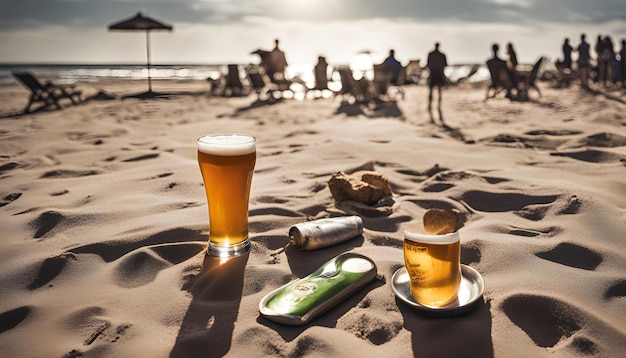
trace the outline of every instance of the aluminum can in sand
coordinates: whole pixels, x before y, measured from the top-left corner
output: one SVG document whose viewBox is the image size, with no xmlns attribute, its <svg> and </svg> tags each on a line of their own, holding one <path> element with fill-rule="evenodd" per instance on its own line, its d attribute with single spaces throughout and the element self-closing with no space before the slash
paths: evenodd
<svg viewBox="0 0 626 358">
<path fill-rule="evenodd" d="M 362 234 L 363 228 L 362 219 L 358 216 L 349 216 L 347 217 L 342 217 L 322 219 L 303 223 L 290 227 L 289 232 L 290 244 L 301 250 L 314 250 L 334 245 L 356 237 Z"/>
</svg>

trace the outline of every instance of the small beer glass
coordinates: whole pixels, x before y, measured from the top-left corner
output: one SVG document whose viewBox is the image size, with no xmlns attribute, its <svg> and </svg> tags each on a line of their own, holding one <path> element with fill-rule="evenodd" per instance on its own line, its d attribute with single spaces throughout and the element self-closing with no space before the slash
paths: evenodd
<svg viewBox="0 0 626 358">
<path fill-rule="evenodd" d="M 414 233 L 405 230 L 404 241 L 404 255 L 405 263 L 410 279 L 410 293 L 413 299 L 422 305 L 433 308 L 441 307 L 455 300 L 457 295 L 461 280 L 460 257 L 460 237 L 458 232 L 441 235 L 433 235 Z"/>
</svg>

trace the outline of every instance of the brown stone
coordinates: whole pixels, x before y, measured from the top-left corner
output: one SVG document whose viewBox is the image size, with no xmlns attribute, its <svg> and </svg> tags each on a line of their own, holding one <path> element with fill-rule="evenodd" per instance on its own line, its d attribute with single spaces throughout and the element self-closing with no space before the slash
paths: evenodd
<svg viewBox="0 0 626 358">
<path fill-rule="evenodd" d="M 381 173 L 373 171 L 360 171 L 350 175 L 340 172 L 333 174 L 328 184 L 332 195 L 336 202 L 341 202 L 347 200 L 351 200 L 370 205 L 373 204 L 386 197 L 390 197 L 392 194 L 390 186 L 387 180 Z"/>
<path fill-rule="evenodd" d="M 424 229 L 428 234 L 437 235 L 442 235 L 452 233 L 456 231 L 458 227 L 459 219 L 458 215 L 454 210 L 440 209 L 429 209 L 425 214 L 423 218 Z"/>
</svg>

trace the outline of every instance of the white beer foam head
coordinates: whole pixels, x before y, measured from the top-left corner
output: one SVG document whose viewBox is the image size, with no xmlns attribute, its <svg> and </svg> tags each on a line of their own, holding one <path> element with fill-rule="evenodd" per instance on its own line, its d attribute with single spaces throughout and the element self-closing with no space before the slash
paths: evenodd
<svg viewBox="0 0 626 358">
<path fill-rule="evenodd" d="M 440 244 L 442 245 L 454 243 L 460 241 L 460 237 L 458 231 L 452 233 L 441 235 L 435 235 L 425 234 L 410 232 L 405 230 L 404 235 L 405 240 L 415 241 L 416 242 L 434 244 Z"/>
<path fill-rule="evenodd" d="M 246 134 L 230 133 L 224 134 L 207 135 L 198 139 L 198 150 L 203 153 L 208 154 L 228 156 L 243 155 L 252 153 L 256 151 L 256 139 L 252 136 Z"/>
</svg>

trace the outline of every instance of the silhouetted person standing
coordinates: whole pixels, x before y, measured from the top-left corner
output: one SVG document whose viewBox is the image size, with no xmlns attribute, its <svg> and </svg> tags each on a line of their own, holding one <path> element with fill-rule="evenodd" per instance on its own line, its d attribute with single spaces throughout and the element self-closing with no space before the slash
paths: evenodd
<svg viewBox="0 0 626 358">
<path fill-rule="evenodd" d="M 581 82 L 581 86 L 586 87 L 588 86 L 588 82 L 590 66 L 590 46 L 588 42 L 586 42 L 586 36 L 583 32 L 580 37 L 580 43 L 575 50 L 578 52 L 578 57 L 577 64 Z"/>
<path fill-rule="evenodd" d="M 269 55 L 271 72 L 270 76 L 273 82 L 277 82 L 285 80 L 285 70 L 288 65 L 285 54 L 282 50 L 279 49 L 279 40 L 275 38 L 275 46 Z"/>
<path fill-rule="evenodd" d="M 314 68 L 315 85 L 314 89 L 319 90 L 323 90 L 328 89 L 327 84 L 328 86 L 328 64 L 324 56 L 318 56 L 318 61 Z"/>
<path fill-rule="evenodd" d="M 620 51 L 621 70 L 622 70 L 621 76 L 624 87 L 626 87 L 626 39 L 622 39 L 621 42 L 622 47 Z"/>
<path fill-rule="evenodd" d="M 507 62 L 499 57 L 499 45 L 495 42 L 492 46 L 493 57 L 487 61 L 487 66 L 492 77 L 492 86 L 496 88 L 501 87 L 506 89 L 506 97 L 511 99 L 514 98 L 512 91 L 517 88 L 517 85 L 515 79 Z"/>
<path fill-rule="evenodd" d="M 439 45 L 438 41 L 435 45 L 435 49 L 429 53 L 426 67 L 428 68 L 430 73 L 429 80 L 429 102 L 428 109 L 431 110 L 432 106 L 433 88 L 437 86 L 438 92 L 438 106 L 441 107 L 442 93 L 441 89 L 446 83 L 446 78 L 444 72 L 444 70 L 447 65 L 446 55 L 439 51 Z"/>
<path fill-rule="evenodd" d="M 598 35 L 595 44 L 594 49 L 596 53 L 597 65 L 597 77 L 595 80 L 601 83 L 605 81 L 606 77 L 606 70 L 608 63 L 602 55 L 604 51 L 605 44 L 603 40 L 601 35 Z"/>
<path fill-rule="evenodd" d="M 512 44 L 513 43 L 508 43 L 507 46 L 507 54 L 509 57 L 509 66 L 512 72 L 515 74 L 518 63 L 517 56 Z"/>
<path fill-rule="evenodd" d="M 604 84 L 607 85 L 613 82 L 612 66 L 614 66 L 615 56 L 614 46 L 611 37 L 607 34 L 602 41 L 602 51 L 599 55 L 605 63 L 604 78 Z"/>
<path fill-rule="evenodd" d="M 391 49 L 389 51 L 389 55 L 382 63 L 385 67 L 391 74 L 390 83 L 397 83 L 399 75 L 402 69 L 401 63 L 395 57 L 395 50 Z"/>
<path fill-rule="evenodd" d="M 563 58 L 563 67 L 569 69 L 571 69 L 572 64 L 571 55 L 573 49 L 569 43 L 569 38 L 565 38 L 562 46 Z"/>
</svg>

